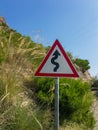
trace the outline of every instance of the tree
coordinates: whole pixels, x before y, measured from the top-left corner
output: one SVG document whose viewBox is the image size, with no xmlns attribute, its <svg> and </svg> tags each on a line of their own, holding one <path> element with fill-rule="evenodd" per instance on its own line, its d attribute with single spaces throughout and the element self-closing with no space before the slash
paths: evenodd
<svg viewBox="0 0 98 130">
<path fill-rule="evenodd" d="M 90 69 L 89 62 L 89 61 L 85 59 L 85 60 L 78 58 L 76 58 L 74 62 L 77 66 L 78 65 L 83 73 L 87 70 Z"/>
</svg>

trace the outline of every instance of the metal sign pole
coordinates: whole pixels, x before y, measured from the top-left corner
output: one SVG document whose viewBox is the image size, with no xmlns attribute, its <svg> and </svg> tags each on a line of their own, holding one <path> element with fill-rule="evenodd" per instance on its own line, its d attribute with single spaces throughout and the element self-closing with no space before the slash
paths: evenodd
<svg viewBox="0 0 98 130">
<path fill-rule="evenodd" d="M 59 78 L 57 76 L 55 79 L 55 130 L 59 130 Z"/>
</svg>

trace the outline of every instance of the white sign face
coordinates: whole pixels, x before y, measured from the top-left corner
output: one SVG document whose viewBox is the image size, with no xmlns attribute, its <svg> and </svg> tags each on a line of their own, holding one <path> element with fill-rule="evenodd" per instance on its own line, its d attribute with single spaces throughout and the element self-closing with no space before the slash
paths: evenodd
<svg viewBox="0 0 98 130">
<path fill-rule="evenodd" d="M 66 60 L 59 49 L 57 45 L 51 54 L 49 58 L 43 67 L 41 71 L 41 73 L 61 73 L 66 74 L 64 73 L 68 74 L 71 73 L 69 74 L 73 74 L 73 73 L 71 69 Z"/>
<path fill-rule="evenodd" d="M 56 40 L 50 50 L 46 56 L 44 60 L 40 66 L 35 74 L 35 76 L 45 76 L 60 77 L 79 77 L 78 74 L 75 69 L 73 65 L 67 55 L 67 53 L 66 53 L 61 45 L 58 40 Z"/>
</svg>

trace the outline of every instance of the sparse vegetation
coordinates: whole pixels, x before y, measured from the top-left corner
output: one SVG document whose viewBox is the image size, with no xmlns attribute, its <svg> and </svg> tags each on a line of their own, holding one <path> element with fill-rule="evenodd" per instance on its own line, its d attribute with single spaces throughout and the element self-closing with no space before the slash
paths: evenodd
<svg viewBox="0 0 98 130">
<path fill-rule="evenodd" d="M 23 36 L 15 31 L 15 30 L 10 29 L 6 23 L 3 23 L 0 32 L 0 130 L 54 130 L 54 88 L 55 90 L 54 83 L 54 79 L 52 78 L 36 78 L 34 77 L 34 73 L 43 58 L 46 54 L 50 47 L 44 48 L 45 47 L 41 44 L 37 44 L 32 41 L 29 37 Z M 60 78 L 60 118 L 61 130 L 63 130 L 62 126 L 63 127 L 67 129 L 66 130 L 70 129 L 74 130 L 75 128 L 79 128 L 80 130 L 84 130 L 87 128 L 88 130 L 93 128 L 94 124 L 94 120 L 93 115 L 90 110 L 93 98 L 91 93 L 90 92 L 90 84 L 85 82 L 85 83 L 81 81 L 83 80 L 66 79 L 62 78 L 61 80 Z M 73 60 L 74 63 L 74 58 L 71 56 Z"/>
<path fill-rule="evenodd" d="M 90 112 L 90 108 L 93 100 L 93 97 L 90 91 L 90 87 L 91 87 L 89 83 L 82 83 L 84 82 L 80 80 L 68 79 L 62 79 L 64 78 L 60 79 L 60 113 L 60 123 L 63 124 L 65 120 L 75 122 L 78 124 L 83 124 L 88 128 L 93 128 L 95 122 L 93 117 L 93 113 Z M 54 79 L 44 78 L 35 78 L 33 82 L 35 83 L 33 84 L 36 90 L 35 92 L 37 93 L 37 100 L 41 102 L 42 104 L 46 105 L 46 106 L 51 108 L 51 110 L 54 110 L 54 88 L 55 90 L 54 83 Z"/>
<path fill-rule="evenodd" d="M 75 64 L 78 65 L 83 73 L 87 70 L 90 69 L 89 62 L 88 60 L 84 60 L 79 58 L 76 58 L 74 61 Z"/>
</svg>

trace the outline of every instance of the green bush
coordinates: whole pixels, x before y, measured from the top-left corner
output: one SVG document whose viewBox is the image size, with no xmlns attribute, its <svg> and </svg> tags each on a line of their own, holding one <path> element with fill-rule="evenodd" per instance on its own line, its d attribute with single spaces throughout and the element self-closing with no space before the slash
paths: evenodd
<svg viewBox="0 0 98 130">
<path fill-rule="evenodd" d="M 84 124 L 77 124 L 79 123 L 68 121 L 70 122 L 65 121 L 63 127 L 62 126 L 60 130 L 93 130 L 91 128 L 87 128 Z"/>
<path fill-rule="evenodd" d="M 54 80 L 51 78 L 34 78 L 33 81 L 33 86 L 35 90 L 35 94 L 39 103 L 39 100 L 41 102 L 45 105 L 49 104 L 47 105 L 49 105 L 53 104 L 54 98 Z"/>
<path fill-rule="evenodd" d="M 92 104 L 92 101 L 93 97 L 90 91 L 90 84 L 82 81 L 81 80 L 67 79 L 62 78 L 61 80 L 60 78 L 60 93 L 59 97 L 60 111 L 60 123 L 62 124 L 65 119 L 70 120 L 77 123 L 81 123 L 85 124 L 88 128 L 92 128 L 93 127 L 95 122 L 93 116 L 94 115 L 90 112 L 90 108 Z M 41 101 L 43 104 L 47 104 L 47 106 L 51 106 L 52 110 L 54 110 L 54 79 L 52 78 L 35 78 L 33 82 L 34 82 L 34 88 L 36 89 L 37 95 L 37 99 Z"/>
<path fill-rule="evenodd" d="M 0 130 L 42 130 L 44 129 L 51 130 L 49 129 L 54 127 L 51 125 L 52 119 L 51 121 L 52 117 L 51 114 L 49 110 L 44 110 L 38 109 L 38 106 L 37 109 L 31 109 L 33 108 L 29 106 L 29 107 L 13 106 L 13 105 L 9 107 L 9 109 L 8 107 L 6 111 L 1 113 L 1 110 L 0 113 Z"/>
<path fill-rule="evenodd" d="M 74 61 L 75 64 L 78 65 L 83 73 L 87 70 L 90 69 L 89 62 L 88 60 L 84 60 L 79 58 L 76 58 Z"/>
</svg>

